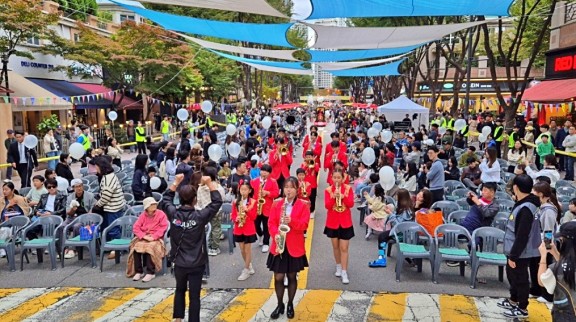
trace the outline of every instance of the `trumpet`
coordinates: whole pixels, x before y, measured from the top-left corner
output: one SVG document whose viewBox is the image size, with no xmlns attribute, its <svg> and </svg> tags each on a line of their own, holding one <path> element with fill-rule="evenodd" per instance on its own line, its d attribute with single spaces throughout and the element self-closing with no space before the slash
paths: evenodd
<svg viewBox="0 0 576 322">
<path fill-rule="evenodd" d="M 336 200 L 336 205 L 334 206 L 334 210 L 339 213 L 341 213 L 345 211 L 346 209 L 342 202 L 342 195 L 340 192 L 340 186 L 338 185 L 336 185 L 335 190 L 337 191 L 335 196 L 334 196 Z"/>
<path fill-rule="evenodd" d="M 308 196 L 308 192 L 307 194 L 306 188 L 305 181 L 302 181 L 300 184 L 301 190 L 301 194 L 303 198 L 307 198 Z"/>
<path fill-rule="evenodd" d="M 287 146 L 286 145 L 282 145 L 279 150 L 279 152 L 282 156 L 286 156 L 289 152 L 289 150 Z"/>
<path fill-rule="evenodd" d="M 314 168 L 315 166 L 315 161 L 314 159 L 310 159 L 306 161 L 308 165 L 308 168 Z"/>
<path fill-rule="evenodd" d="M 246 207 L 244 204 L 244 200 L 242 200 L 239 209 L 239 213 L 236 220 L 239 228 L 242 228 L 244 225 L 246 221 Z"/>
<path fill-rule="evenodd" d="M 266 202 L 263 194 L 264 189 L 264 180 L 260 179 L 261 181 L 259 193 L 258 200 L 258 214 L 261 215 L 263 210 L 263 206 L 265 203 Z"/>
<path fill-rule="evenodd" d="M 286 202 L 285 202 L 282 207 L 280 220 L 280 224 L 278 228 L 278 235 L 277 233 L 275 237 L 276 247 L 276 253 L 281 254 L 285 251 L 286 235 L 290 232 L 290 228 L 286 223 L 285 225 L 286 211 Z"/>
</svg>

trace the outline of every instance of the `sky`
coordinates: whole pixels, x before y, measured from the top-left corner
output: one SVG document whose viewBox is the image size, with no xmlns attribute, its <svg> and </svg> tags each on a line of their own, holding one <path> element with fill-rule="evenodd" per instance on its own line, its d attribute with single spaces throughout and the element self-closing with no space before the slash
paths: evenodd
<svg viewBox="0 0 576 322">
<path fill-rule="evenodd" d="M 304 19 L 308 16 L 310 15 L 312 9 L 311 2 L 310 0 L 292 0 L 293 4 L 293 13 L 292 17 L 295 19 L 299 20 Z"/>
</svg>

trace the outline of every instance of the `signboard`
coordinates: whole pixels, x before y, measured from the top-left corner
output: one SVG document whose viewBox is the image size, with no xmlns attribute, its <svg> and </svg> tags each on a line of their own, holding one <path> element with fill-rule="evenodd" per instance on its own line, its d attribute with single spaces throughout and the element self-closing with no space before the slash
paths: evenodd
<svg viewBox="0 0 576 322">
<path fill-rule="evenodd" d="M 491 93 L 495 92 L 495 90 L 491 80 L 487 79 L 485 80 L 478 80 L 470 82 L 470 93 Z M 451 82 L 444 82 L 446 83 L 436 85 L 436 93 L 446 93 L 444 94 L 452 93 L 455 85 Z M 431 93 L 430 85 L 426 84 L 420 83 L 418 85 L 417 93 L 421 94 L 426 93 Z M 502 92 L 509 92 L 509 87 L 507 81 L 498 81 L 498 83 Z M 465 81 L 460 86 L 460 93 L 464 93 L 468 85 Z"/>
<path fill-rule="evenodd" d="M 547 52 L 546 55 L 546 66 L 545 75 L 546 79 L 565 79 L 576 78 L 576 46 Z"/>
</svg>

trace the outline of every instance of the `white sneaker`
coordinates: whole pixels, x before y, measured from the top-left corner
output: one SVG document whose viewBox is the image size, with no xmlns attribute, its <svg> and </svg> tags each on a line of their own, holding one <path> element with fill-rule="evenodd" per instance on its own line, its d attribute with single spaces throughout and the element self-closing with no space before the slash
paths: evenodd
<svg viewBox="0 0 576 322">
<path fill-rule="evenodd" d="M 541 303 L 550 303 L 549 301 L 544 298 L 544 297 L 541 296 L 539 297 L 535 300 Z"/>
<path fill-rule="evenodd" d="M 337 277 L 341 277 L 342 275 L 342 269 L 341 265 L 336 265 L 336 269 L 335 276 Z"/>
<path fill-rule="evenodd" d="M 263 245 L 263 236 L 261 236 L 257 239 L 259 240 L 258 245 L 258 246 L 262 247 Z"/>
<path fill-rule="evenodd" d="M 73 251 L 67 251 L 64 256 L 65 259 L 71 259 L 75 257 L 75 252 Z"/>
<path fill-rule="evenodd" d="M 0 257 L 2 258 L 6 257 L 6 253 L 5 249 L 0 249 Z"/>
<path fill-rule="evenodd" d="M 370 237 L 372 233 L 372 229 L 370 228 L 369 227 L 365 236 L 365 238 L 367 241 Z"/>
<path fill-rule="evenodd" d="M 209 249 L 208 251 L 208 255 L 211 256 L 216 256 L 221 253 L 220 249 Z"/>
<path fill-rule="evenodd" d="M 346 271 L 342 271 L 341 273 L 342 283 L 345 284 L 349 284 L 349 279 Z"/>
<path fill-rule="evenodd" d="M 310 215 L 310 219 L 314 219 L 315 215 L 315 212 L 312 212 Z"/>
<path fill-rule="evenodd" d="M 142 276 L 143 274 L 138 273 L 134 275 L 133 280 L 134 281 L 138 281 L 144 276 Z"/>
<path fill-rule="evenodd" d="M 250 263 L 249 270 L 250 275 L 256 274 L 255 273 L 255 271 L 253 267 L 252 263 Z"/>
<path fill-rule="evenodd" d="M 240 275 L 237 280 L 240 281 L 244 281 L 248 279 L 251 275 L 250 276 L 250 271 L 247 269 L 243 269 Z"/>
<path fill-rule="evenodd" d="M 263 245 L 262 249 L 262 253 L 267 253 L 269 250 L 269 245 Z"/>
</svg>

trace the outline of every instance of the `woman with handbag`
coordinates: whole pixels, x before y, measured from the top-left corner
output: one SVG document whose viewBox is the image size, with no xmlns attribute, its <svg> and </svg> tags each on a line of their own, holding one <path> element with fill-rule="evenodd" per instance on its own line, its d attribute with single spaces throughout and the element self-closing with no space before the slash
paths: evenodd
<svg viewBox="0 0 576 322">
<path fill-rule="evenodd" d="M 5 182 L 2 188 L 3 196 L 0 200 L 0 223 L 4 222 L 10 217 L 16 215 L 21 215 L 28 216 L 30 213 L 30 208 L 27 202 L 25 197 L 15 194 L 15 188 L 13 182 Z"/>
<path fill-rule="evenodd" d="M 45 135 L 43 139 L 43 148 L 46 155 L 46 157 L 52 157 L 56 156 L 59 149 L 55 138 L 52 129 L 49 129 L 47 133 Z M 48 161 L 48 168 L 54 170 L 56 169 L 57 160 L 52 160 Z"/>
</svg>

